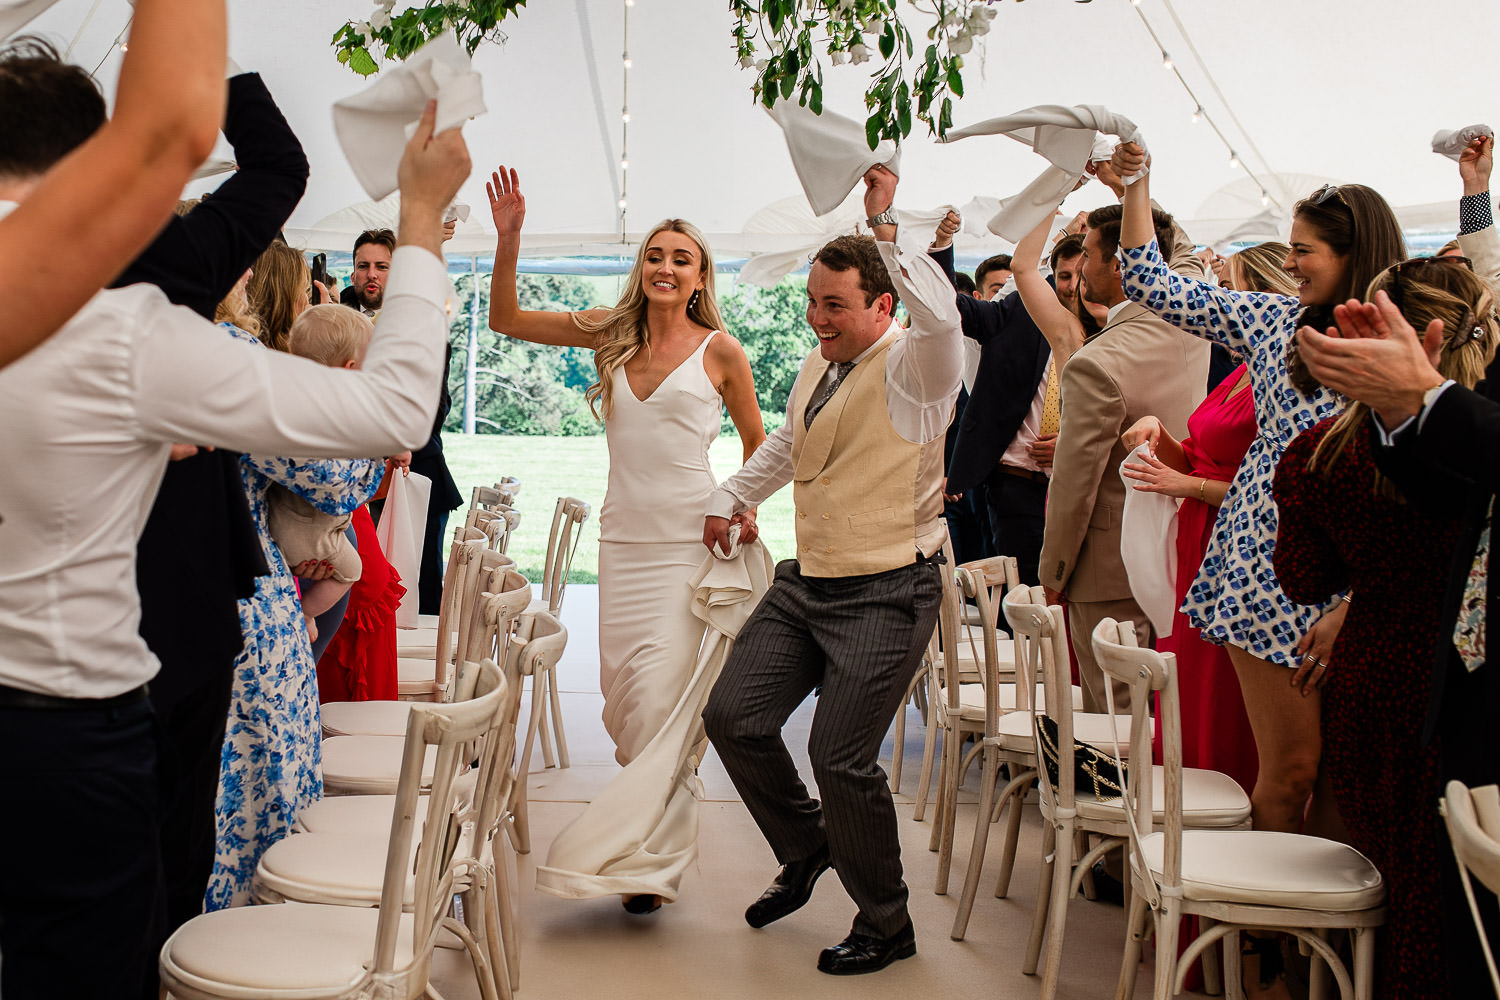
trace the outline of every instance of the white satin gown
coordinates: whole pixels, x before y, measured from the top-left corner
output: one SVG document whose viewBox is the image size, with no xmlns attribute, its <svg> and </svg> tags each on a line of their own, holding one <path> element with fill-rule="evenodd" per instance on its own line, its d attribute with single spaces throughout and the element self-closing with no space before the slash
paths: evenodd
<svg viewBox="0 0 1500 1000">
<path fill-rule="evenodd" d="M 675 900 L 681 875 L 696 857 L 698 787 L 692 743 L 701 738 L 701 703 L 686 706 L 682 701 L 708 696 L 692 690 L 706 623 L 693 610 L 694 579 L 708 554 L 701 540 L 706 502 L 716 485 L 707 454 L 721 424 L 721 399 L 704 368 L 704 355 L 714 332 L 643 401 L 634 395 L 622 367 L 613 373 L 613 406 L 605 426 L 610 460 L 607 491 L 600 517 L 599 576 L 599 643 L 604 726 L 616 745 L 616 760 L 628 769 L 552 842 L 546 865 L 538 869 L 537 888 L 570 899 L 616 894 L 656 894 Z M 651 759 L 629 768 L 650 746 Z"/>
</svg>

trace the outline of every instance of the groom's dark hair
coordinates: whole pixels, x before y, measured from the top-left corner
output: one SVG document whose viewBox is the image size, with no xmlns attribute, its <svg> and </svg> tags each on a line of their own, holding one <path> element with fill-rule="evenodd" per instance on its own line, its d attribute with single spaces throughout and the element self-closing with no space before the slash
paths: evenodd
<svg viewBox="0 0 1500 1000">
<path fill-rule="evenodd" d="M 64 62 L 54 46 L 37 37 L 24 36 L 0 45 L 0 177 L 23 178 L 41 175 L 93 135 L 106 121 L 105 103 L 95 80 L 81 67 Z"/>
<path fill-rule="evenodd" d="M 813 260 L 835 271 L 843 272 L 854 268 L 858 272 L 860 288 L 865 293 L 866 307 L 870 306 L 882 293 L 892 296 L 891 313 L 894 314 L 899 298 L 873 237 L 856 235 L 842 235 L 829 242 L 817 252 Z"/>
</svg>

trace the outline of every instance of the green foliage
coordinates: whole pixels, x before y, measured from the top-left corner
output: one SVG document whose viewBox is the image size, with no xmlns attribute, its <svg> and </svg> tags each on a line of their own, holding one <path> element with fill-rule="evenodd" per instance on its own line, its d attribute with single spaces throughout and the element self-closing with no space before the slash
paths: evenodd
<svg viewBox="0 0 1500 1000">
<path fill-rule="evenodd" d="M 801 364 L 816 341 L 806 323 L 806 278 L 788 278 L 769 290 L 738 284 L 718 300 L 727 328 L 743 345 L 751 365 L 759 404 L 768 432 L 783 424 L 787 402 Z"/>
<path fill-rule="evenodd" d="M 397 14 L 393 13 L 396 0 L 376 0 L 376 6 L 367 21 L 349 21 L 335 32 L 332 41 L 339 61 L 361 76 L 373 75 L 379 68 L 370 50 L 379 44 L 386 59 L 404 60 L 430 39 L 451 29 L 471 55 L 484 40 L 502 40 L 498 24 L 525 4 L 527 0 L 465 0 L 458 2 L 431 0 Z"/>
<path fill-rule="evenodd" d="M 823 99 L 823 68 L 819 53 L 826 53 L 832 65 L 864 63 L 873 59 L 872 43 L 883 62 L 872 72 L 866 94 L 866 138 L 872 150 L 883 139 L 899 140 L 910 135 L 914 116 L 941 138 L 951 125 L 952 97 L 963 97 L 963 55 L 972 49 L 973 39 L 989 32 L 993 0 L 909 0 L 909 5 L 932 22 L 924 34 L 930 43 L 919 61 L 912 32 L 898 10 L 903 0 L 730 0 L 735 20 L 732 37 L 740 67 L 758 71 L 753 96 L 768 108 L 797 92 L 799 104 L 821 114 Z"/>
<path fill-rule="evenodd" d="M 488 329 L 489 275 L 480 275 L 475 388 L 475 432 L 495 434 L 576 436 L 601 433 L 603 427 L 595 421 L 582 395 L 593 379 L 592 353 L 573 348 L 562 349 L 518 341 Z M 454 348 L 448 381 L 454 405 L 445 422 L 445 431 L 462 431 L 467 351 L 474 281 L 467 274 L 456 281 L 463 308 L 456 309 L 449 332 Z M 588 287 L 575 277 L 522 275 L 517 282 L 521 308 L 564 311 L 586 308 L 591 304 Z"/>
</svg>

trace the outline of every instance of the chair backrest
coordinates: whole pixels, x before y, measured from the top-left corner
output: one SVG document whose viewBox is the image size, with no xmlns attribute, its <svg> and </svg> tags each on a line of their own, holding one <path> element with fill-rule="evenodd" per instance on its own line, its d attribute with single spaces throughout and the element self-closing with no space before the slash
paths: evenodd
<svg viewBox="0 0 1500 1000">
<path fill-rule="evenodd" d="M 1039 766 L 1039 784 L 1044 803 L 1050 808 L 1072 811 L 1076 801 L 1072 704 L 1071 661 L 1067 647 L 1065 620 L 1061 607 L 1047 605 L 1043 588 L 1016 586 L 1006 595 L 1002 605 L 1005 616 L 1020 644 L 1017 662 L 1017 705 L 1019 711 L 1024 697 L 1033 716 L 1033 737 L 1039 764 L 1054 756 L 1058 763 L 1058 779 L 1053 782 L 1046 766 Z M 1036 720 L 1040 714 L 1056 723 L 1056 747 L 1044 748 L 1042 734 Z M 1041 690 L 1041 698 L 1035 697 L 1038 684 Z"/>
<path fill-rule="evenodd" d="M 450 578 L 445 578 L 435 644 L 434 693 L 440 700 L 448 699 L 450 675 L 460 661 L 464 660 L 481 634 L 477 629 L 477 600 L 485 574 L 499 568 L 515 568 L 509 557 L 489 550 L 486 540 L 474 539 L 455 543 Z"/>
<path fill-rule="evenodd" d="M 591 509 L 589 504 L 572 497 L 559 497 L 555 507 L 543 576 L 541 599 L 545 601 L 549 612 L 555 615 L 560 614 L 569 570 L 581 535 L 581 526 L 587 519 Z"/>
<path fill-rule="evenodd" d="M 1127 771 L 1125 803 L 1130 815 L 1131 859 L 1138 864 L 1141 857 L 1139 838 L 1153 829 L 1152 768 L 1144 765 L 1150 761 L 1153 725 L 1149 710 L 1152 692 L 1160 692 L 1157 723 L 1162 739 L 1164 800 L 1162 804 L 1164 838 L 1161 886 L 1166 892 L 1181 888 L 1183 750 L 1180 711 L 1174 655 L 1139 646 L 1133 623 L 1104 618 L 1095 628 L 1091 639 L 1096 662 L 1105 674 L 1107 692 L 1111 682 L 1117 680 L 1129 685 L 1132 703 L 1129 760 L 1138 763 Z M 1155 884 L 1147 872 L 1141 871 L 1143 885 Z M 1107 746 L 1100 748 L 1118 755 L 1118 747 Z"/>
<path fill-rule="evenodd" d="M 568 630 L 548 611 L 534 609 L 524 611 L 516 621 L 506 652 L 504 671 L 508 681 L 520 687 L 522 678 L 555 668 L 567 646 Z M 505 760 L 504 772 L 497 770 L 497 780 L 504 784 L 495 798 L 499 809 L 491 819 L 496 825 L 505 820 L 517 799 L 520 783 L 527 779 L 521 771 L 522 762 L 513 754 Z"/>
<path fill-rule="evenodd" d="M 504 512 L 482 508 L 468 510 L 465 520 L 465 526 L 478 529 L 483 532 L 490 548 L 495 551 L 504 552 L 508 546 L 508 538 L 511 528 L 510 520 Z"/>
<path fill-rule="evenodd" d="M 425 979 L 443 916 L 451 904 L 454 880 L 452 862 L 461 834 L 461 798 L 453 784 L 466 763 L 466 750 L 497 728 L 502 706 L 511 692 L 498 665 L 491 661 L 479 665 L 473 699 L 445 704 L 414 704 L 409 715 L 385 864 L 372 967 L 377 984 L 398 980 L 405 982 Z M 422 788 L 427 748 L 436 747 L 427 814 L 421 828 L 413 894 L 413 964 L 398 969 L 396 955 L 408 874 L 411 870 L 411 842 L 417 834 L 416 807 Z"/>
<path fill-rule="evenodd" d="M 1500 787 L 1489 785 L 1471 789 L 1458 781 L 1449 781 L 1440 804 L 1459 869 L 1464 890 L 1483 950 L 1496 994 L 1500 997 L 1500 976 L 1470 879 L 1471 874 L 1493 892 L 1500 893 Z"/>
<path fill-rule="evenodd" d="M 1001 711 L 999 703 L 999 686 L 1001 679 L 999 656 L 1000 633 L 996 624 L 997 611 L 990 602 L 991 589 L 986 583 L 984 571 L 967 565 L 958 567 L 955 574 L 957 585 L 963 597 L 974 602 L 979 614 L 981 639 L 976 658 L 981 666 L 980 676 L 985 714 L 984 736 L 988 738 L 996 735 Z"/>
</svg>

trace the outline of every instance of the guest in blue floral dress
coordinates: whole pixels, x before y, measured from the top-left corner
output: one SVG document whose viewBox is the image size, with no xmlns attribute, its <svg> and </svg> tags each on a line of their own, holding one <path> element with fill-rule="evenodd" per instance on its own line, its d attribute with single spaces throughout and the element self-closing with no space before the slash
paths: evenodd
<svg viewBox="0 0 1500 1000">
<path fill-rule="evenodd" d="M 294 579 L 268 532 L 266 494 L 273 481 L 289 489 L 326 513 L 343 516 L 361 506 L 375 493 L 383 476 L 384 461 L 371 459 L 302 461 L 245 455 L 240 458 L 241 474 L 271 573 L 258 579 L 254 597 L 238 603 L 245 644 L 235 663 L 234 689 L 222 755 L 220 785 L 216 807 L 217 849 L 204 907 L 209 911 L 248 903 L 254 870 L 263 851 L 287 834 L 300 809 L 321 797 L 321 731 L 316 674 L 306 625 Z M 226 324 L 225 329 L 238 338 L 256 340 L 252 335 Z"/>
<path fill-rule="evenodd" d="M 1325 417 L 1341 412 L 1345 401 L 1313 381 L 1291 348 L 1299 325 L 1330 326 L 1332 306 L 1358 296 L 1381 271 L 1405 257 L 1403 235 L 1389 207 L 1379 194 L 1361 185 L 1328 186 L 1295 204 L 1289 254 L 1282 266 L 1298 283 L 1297 297 L 1235 291 L 1169 271 L 1154 241 L 1147 176 L 1126 188 L 1120 248 L 1123 286 L 1128 296 L 1187 333 L 1222 344 L 1243 355 L 1249 368 L 1258 430 L 1221 506 L 1207 554 L 1181 609 L 1206 639 L 1226 646 L 1240 682 L 1259 757 L 1259 771 L 1252 797 L 1252 822 L 1256 829 L 1298 832 L 1318 774 L 1320 755 L 1318 692 L 1347 606 L 1335 598 L 1326 609 L 1295 604 L 1285 596 L 1273 568 L 1278 519 L 1270 481 L 1289 441 Z M 1143 149 L 1127 142 L 1117 149 L 1112 167 L 1126 177 L 1147 167 Z"/>
</svg>

